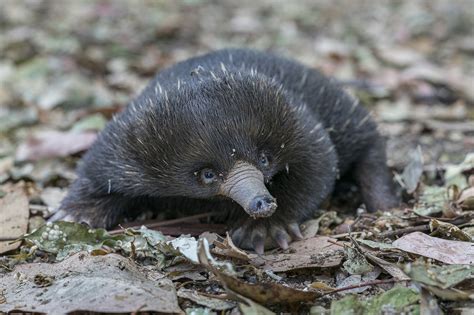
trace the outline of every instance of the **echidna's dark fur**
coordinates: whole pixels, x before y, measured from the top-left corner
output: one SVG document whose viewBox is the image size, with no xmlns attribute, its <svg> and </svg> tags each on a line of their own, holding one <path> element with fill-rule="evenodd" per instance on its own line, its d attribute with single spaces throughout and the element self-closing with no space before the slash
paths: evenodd
<svg viewBox="0 0 474 315">
<path fill-rule="evenodd" d="M 108 125 L 85 156 L 78 170 L 79 178 L 74 182 L 57 218 L 63 217 L 87 222 L 94 226 L 110 227 L 117 223 L 123 213 L 131 209 L 178 207 L 214 208 L 218 209 L 231 208 L 245 220 L 248 216 L 231 201 L 215 199 L 215 188 L 202 186 L 196 178 L 196 172 L 205 167 L 212 167 L 223 174 L 239 159 L 255 165 L 260 153 L 265 152 L 271 159 L 271 168 L 263 171 L 268 189 L 278 202 L 278 208 L 273 216 L 261 221 L 268 225 L 289 222 L 299 222 L 311 216 L 323 200 L 330 194 L 339 175 L 351 171 L 359 185 L 364 202 L 369 210 L 386 209 L 394 205 L 395 201 L 391 188 L 391 178 L 385 163 L 384 145 L 368 112 L 333 82 L 314 70 L 293 61 L 265 53 L 248 50 L 231 49 L 218 51 L 179 63 L 159 73 L 136 99 Z"/>
</svg>

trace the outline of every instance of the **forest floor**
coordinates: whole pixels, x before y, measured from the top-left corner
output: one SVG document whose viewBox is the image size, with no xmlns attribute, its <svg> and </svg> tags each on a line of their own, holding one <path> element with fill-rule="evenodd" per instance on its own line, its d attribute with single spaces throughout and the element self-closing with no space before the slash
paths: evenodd
<svg viewBox="0 0 474 315">
<path fill-rule="evenodd" d="M 122 313 L 143 312 L 203 314 L 266 314 L 277 312 L 324 314 L 420 314 L 470 314 L 474 308 L 474 9 L 473 1 L 310 1 L 229 1 L 192 0 L 180 1 L 76 1 L 4 0 L 0 12 L 0 313 L 15 310 L 56 314 L 77 311 Z M 143 222 L 130 222 L 110 233 L 71 223 L 45 224 L 75 178 L 74 168 L 109 119 L 137 95 L 158 70 L 189 57 L 223 47 L 248 47 L 278 53 L 295 59 L 341 81 L 372 112 L 387 140 L 388 163 L 401 190 L 404 205 L 390 213 L 369 214 L 334 205 L 302 226 L 305 239 L 291 244 L 287 251 L 273 250 L 261 256 L 235 248 L 221 225 L 213 224 L 209 214 L 165 221 L 143 215 L 147 228 L 141 226 Z"/>
</svg>

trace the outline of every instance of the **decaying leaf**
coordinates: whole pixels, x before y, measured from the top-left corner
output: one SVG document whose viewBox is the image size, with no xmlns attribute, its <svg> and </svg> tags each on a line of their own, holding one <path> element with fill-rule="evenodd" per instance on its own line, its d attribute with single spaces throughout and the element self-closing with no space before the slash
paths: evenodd
<svg viewBox="0 0 474 315">
<path fill-rule="evenodd" d="M 357 243 L 358 242 L 369 247 L 374 249 L 385 250 L 390 250 L 394 248 L 395 247 L 391 244 L 385 243 L 362 239 L 357 239 Z"/>
<path fill-rule="evenodd" d="M 180 288 L 177 293 L 178 297 L 185 298 L 193 301 L 200 305 L 202 305 L 214 310 L 224 310 L 231 309 L 237 305 L 233 302 L 211 297 L 201 294 L 195 290 Z"/>
<path fill-rule="evenodd" d="M 463 162 L 457 165 L 447 165 L 446 170 L 445 177 L 446 185 L 456 185 L 460 189 L 465 189 L 468 185 L 466 176 L 462 173 L 474 169 L 474 151 L 473 153 L 467 154 Z"/>
<path fill-rule="evenodd" d="M 0 190 L 4 192 L 4 196 L 0 200 L 0 238 L 10 239 L 10 241 L 0 241 L 0 253 L 2 253 L 15 249 L 20 246 L 21 242 L 12 242 L 13 239 L 19 238 L 26 233 L 28 228 L 29 208 L 29 202 L 22 183 L 15 185 L 6 185 L 0 186 Z"/>
<path fill-rule="evenodd" d="M 244 302 L 240 303 L 239 304 L 239 308 L 243 315 L 274 315 L 275 313 L 269 310 L 261 305 L 256 303 L 250 299 L 244 297 L 240 295 L 237 296 Z"/>
<path fill-rule="evenodd" d="M 347 259 L 343 264 L 344 269 L 351 275 L 360 275 L 368 273 L 372 271 L 373 267 L 361 253 L 357 249 L 349 247 L 345 247 L 345 251 Z"/>
<path fill-rule="evenodd" d="M 463 231 L 458 227 L 454 225 L 447 222 L 443 222 L 435 219 L 432 219 L 429 224 L 431 232 L 432 230 L 431 236 L 441 237 L 445 239 L 455 240 L 469 242 L 474 242 L 471 236 Z"/>
<path fill-rule="evenodd" d="M 223 242 L 215 241 L 214 244 L 216 247 L 211 251 L 216 254 L 227 257 L 239 259 L 243 261 L 248 261 L 251 259 L 251 255 L 240 249 L 235 246 L 229 234 L 227 234 L 227 235 Z"/>
<path fill-rule="evenodd" d="M 412 289 L 398 286 L 377 296 L 365 301 L 360 300 L 354 295 L 348 296 L 340 300 L 331 302 L 331 314 L 354 314 L 375 315 L 382 314 L 384 310 L 390 309 L 395 312 L 399 312 L 411 310 L 416 312 L 419 307 L 416 303 L 420 300 L 419 293 Z"/>
<path fill-rule="evenodd" d="M 3 277 L 0 283 L 0 291 L 4 292 L 6 302 L 0 305 L 0 312 L 9 312 L 13 310 L 28 312 L 39 312 L 51 314 L 59 314 L 76 311 L 107 312 L 121 312 L 150 311 L 166 313 L 181 313 L 178 303 L 174 285 L 160 273 L 149 271 L 145 274 L 130 260 L 121 256 L 113 254 L 102 256 L 92 256 L 84 251 L 74 255 L 57 264 L 39 263 L 24 264 L 16 267 L 14 271 Z M 34 280 L 37 275 L 50 278 L 51 282 L 46 289 L 35 284 Z"/>
<path fill-rule="evenodd" d="M 193 237 L 189 237 L 181 236 L 181 237 L 173 239 L 173 240 L 167 242 L 167 244 L 171 245 L 173 248 L 179 252 L 190 261 L 194 263 L 199 263 L 197 255 L 197 242 L 195 238 Z"/>
<path fill-rule="evenodd" d="M 416 189 L 423 173 L 423 155 L 420 146 L 412 153 L 410 161 L 403 171 L 401 178 L 405 188 L 409 194 L 412 194 Z"/>
<path fill-rule="evenodd" d="M 274 282 L 256 283 L 249 283 L 237 278 L 230 263 L 217 263 L 210 253 L 209 246 L 206 239 L 199 240 L 198 251 L 199 262 L 208 268 L 219 278 L 224 287 L 243 296 L 260 303 L 291 303 L 309 301 L 311 301 L 322 294 L 314 291 L 304 291 L 291 288 Z"/>
<path fill-rule="evenodd" d="M 44 204 L 49 207 L 53 209 L 58 207 L 63 198 L 66 196 L 67 190 L 56 187 L 47 187 L 41 192 L 40 197 Z"/>
<path fill-rule="evenodd" d="M 48 131 L 44 131 L 32 136 L 27 142 L 20 145 L 16 152 L 16 161 L 35 161 L 46 158 L 63 157 L 83 151 L 88 149 L 95 140 L 97 136 L 96 132 L 82 132 L 78 133 L 70 132 Z"/>
<path fill-rule="evenodd" d="M 71 129 L 71 131 L 75 132 L 92 131 L 98 131 L 102 130 L 105 126 L 107 122 L 106 118 L 101 114 L 97 113 L 83 118 L 75 123 Z"/>
<path fill-rule="evenodd" d="M 459 197 L 456 201 L 457 206 L 464 210 L 474 210 L 474 187 L 470 187 L 462 191 Z"/>
<path fill-rule="evenodd" d="M 424 186 L 422 192 L 419 197 L 419 199 L 413 210 L 416 213 L 420 215 L 429 216 L 435 214 L 440 213 L 447 207 L 448 201 L 448 196 L 446 187 L 430 186 Z"/>
<path fill-rule="evenodd" d="M 410 264 L 406 264 L 405 271 L 409 274 L 413 281 L 416 281 L 426 285 L 435 286 L 444 289 L 453 287 L 464 281 L 474 279 L 474 265 L 448 265 L 440 266 L 424 263 L 420 261 Z"/>
<path fill-rule="evenodd" d="M 371 271 L 363 275 L 353 274 L 355 275 L 350 275 L 337 281 L 337 289 L 349 287 L 350 286 L 354 286 L 374 280 L 378 278 L 381 272 L 381 268 L 375 268 Z M 343 295 L 353 293 L 360 293 L 365 291 L 371 287 L 369 286 L 362 286 L 351 289 L 345 290 L 339 293 Z"/>
<path fill-rule="evenodd" d="M 466 283 L 474 279 L 474 265 L 452 265 L 438 266 L 420 262 L 405 265 L 405 272 L 415 281 L 419 283 L 428 290 L 432 292 L 436 295 L 444 299 L 451 300 L 465 300 L 474 298 L 474 287 L 464 291 L 455 287 L 462 283 Z"/>
<path fill-rule="evenodd" d="M 309 220 L 301 224 L 302 235 L 306 238 L 310 238 L 316 236 L 321 226 L 322 227 L 327 227 L 332 224 L 338 224 L 342 223 L 342 219 L 339 218 L 336 211 L 327 211 L 317 218 Z"/>
<path fill-rule="evenodd" d="M 369 253 L 365 253 L 365 256 L 373 263 L 377 265 L 384 270 L 389 274 L 396 279 L 403 280 L 410 280 L 410 279 L 396 264 L 392 263 L 389 262 Z"/>
<path fill-rule="evenodd" d="M 251 262 L 256 265 L 261 265 L 265 269 L 271 270 L 274 272 L 282 272 L 292 270 L 311 268 L 324 268 L 335 267 L 341 264 L 344 255 L 342 247 L 330 242 L 331 241 L 335 242 L 335 239 L 323 236 L 319 236 L 292 242 L 289 246 L 288 253 L 281 253 L 265 255 L 263 259 L 259 256 L 254 254 L 250 254 Z"/>
<path fill-rule="evenodd" d="M 447 264 L 474 264 L 474 245 L 470 242 L 465 242 L 445 240 L 443 239 L 429 236 L 420 232 L 413 232 L 402 237 L 394 242 L 393 245 L 397 248 L 412 253 L 426 257 L 432 258 Z"/>
<path fill-rule="evenodd" d="M 144 228 L 137 230 L 127 230 L 127 234 L 115 235 L 110 235 L 103 229 L 91 229 L 81 224 L 69 222 L 58 221 L 54 223 L 49 223 L 28 234 L 22 238 L 29 243 L 37 246 L 37 248 L 43 251 L 55 254 L 58 261 L 65 259 L 67 256 L 77 252 L 86 250 L 90 252 L 100 250 L 105 247 L 115 250 L 120 250 L 129 255 L 133 252 L 138 252 L 145 257 L 151 257 L 161 261 L 165 260 L 163 254 L 154 247 L 160 242 L 164 242 L 165 238 L 160 232 L 155 231 Z"/>
</svg>

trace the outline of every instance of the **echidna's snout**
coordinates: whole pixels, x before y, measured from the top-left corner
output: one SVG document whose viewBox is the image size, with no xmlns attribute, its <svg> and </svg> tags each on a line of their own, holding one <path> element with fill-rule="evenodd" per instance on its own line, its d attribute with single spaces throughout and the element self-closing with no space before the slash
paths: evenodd
<svg viewBox="0 0 474 315">
<path fill-rule="evenodd" d="M 277 207 L 276 199 L 270 194 L 265 186 L 263 173 L 254 166 L 246 162 L 238 161 L 229 172 L 225 180 L 221 185 L 219 193 L 224 196 L 228 197 L 239 203 L 242 207 L 250 216 L 255 218 L 262 217 L 269 217 L 274 213 Z"/>
</svg>

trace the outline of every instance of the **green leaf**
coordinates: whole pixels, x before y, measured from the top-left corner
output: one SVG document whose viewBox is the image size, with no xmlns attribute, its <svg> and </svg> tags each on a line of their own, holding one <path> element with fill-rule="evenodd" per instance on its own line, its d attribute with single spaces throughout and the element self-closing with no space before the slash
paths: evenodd
<svg viewBox="0 0 474 315">
<path fill-rule="evenodd" d="M 360 315 L 364 314 L 364 306 L 362 302 L 360 302 L 356 295 L 349 295 L 337 301 L 333 301 L 331 304 L 331 315 L 338 315 L 342 314 L 347 315 Z"/>
<path fill-rule="evenodd" d="M 446 187 L 430 186 L 425 186 L 419 198 L 418 202 L 414 208 L 414 212 L 420 215 L 430 216 L 431 215 L 442 212 L 446 206 L 448 201 L 447 195 L 447 191 Z"/>
<path fill-rule="evenodd" d="M 43 226 L 31 233 L 24 236 L 23 239 L 29 243 L 37 246 L 40 250 L 57 255 L 56 260 L 60 261 L 72 254 L 84 250 L 90 252 L 99 250 L 107 247 L 117 251 L 121 251 L 128 255 L 134 252 L 146 257 L 150 257 L 162 262 L 165 258 L 162 252 L 154 246 L 166 240 L 163 234 L 157 231 L 152 231 L 143 226 L 138 230 L 127 229 L 124 234 L 116 235 L 110 235 L 105 229 L 91 229 L 81 224 L 70 222 L 59 221 L 54 223 L 49 223 Z"/>
<path fill-rule="evenodd" d="M 74 124 L 70 131 L 72 131 L 76 132 L 88 130 L 95 130 L 99 131 L 103 129 L 108 121 L 106 119 L 102 114 L 98 113 L 83 118 Z"/>
<path fill-rule="evenodd" d="M 462 173 L 474 169 L 474 152 L 466 155 L 466 156 L 463 162 L 457 165 L 453 165 L 447 166 L 445 176 L 445 182 L 446 182 L 445 186 L 456 185 L 461 189 L 468 187 L 466 176 Z"/>
<path fill-rule="evenodd" d="M 413 289 L 397 286 L 386 292 L 385 292 L 366 301 L 360 301 L 356 295 L 351 295 L 337 301 L 333 301 L 331 305 L 331 314 L 335 315 L 343 314 L 352 315 L 350 314 L 359 315 L 376 315 L 384 313 L 383 310 L 392 309 L 396 312 L 404 312 L 408 314 L 419 314 L 419 305 L 417 305 L 420 298 L 419 293 Z"/>
<path fill-rule="evenodd" d="M 450 288 L 460 283 L 465 280 L 474 279 L 474 265 L 446 265 L 442 266 L 430 265 L 421 262 L 417 262 L 412 264 L 408 264 L 405 269 L 406 272 L 412 280 L 427 285 L 434 286 L 445 289 Z"/>
<path fill-rule="evenodd" d="M 353 275 L 355 274 L 360 275 L 367 273 L 373 270 L 373 266 L 366 260 L 366 258 L 355 249 L 351 248 L 345 248 L 345 252 L 347 256 L 347 260 L 343 264 L 344 269 L 350 274 Z"/>
</svg>

